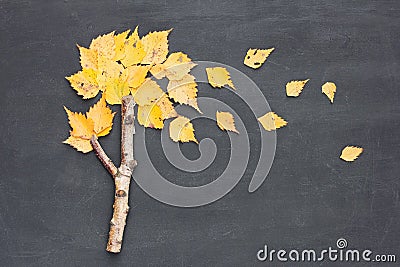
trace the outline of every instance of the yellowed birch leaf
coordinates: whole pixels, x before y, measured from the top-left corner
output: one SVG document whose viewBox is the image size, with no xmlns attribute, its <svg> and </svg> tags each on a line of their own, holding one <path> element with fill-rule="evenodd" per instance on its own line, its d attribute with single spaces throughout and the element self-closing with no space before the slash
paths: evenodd
<svg viewBox="0 0 400 267">
<path fill-rule="evenodd" d="M 268 49 L 249 49 L 244 59 L 244 63 L 245 65 L 254 69 L 260 68 L 264 62 L 265 62 L 269 55 L 273 52 L 275 48 L 272 48 Z"/>
<path fill-rule="evenodd" d="M 164 121 L 162 112 L 159 106 L 155 105 L 151 105 L 141 106 L 139 104 L 138 109 L 138 116 L 137 116 L 139 124 L 145 127 L 160 129 L 162 129 L 164 125 Z"/>
<path fill-rule="evenodd" d="M 131 66 L 126 68 L 126 69 L 128 73 L 128 85 L 131 89 L 132 96 L 133 94 L 134 96 L 136 92 L 139 87 L 143 84 L 146 79 L 147 74 L 150 67 L 151 66 L 142 66 L 138 65 L 140 66 Z"/>
<path fill-rule="evenodd" d="M 217 111 L 216 114 L 217 124 L 220 129 L 223 130 L 231 131 L 239 134 L 239 133 L 236 128 L 234 118 L 232 114 L 228 112 L 221 112 Z"/>
<path fill-rule="evenodd" d="M 164 93 L 158 84 L 154 81 L 149 78 L 147 78 L 145 82 L 139 87 L 134 96 L 135 101 L 138 105 L 143 106 L 150 105 L 157 101 L 159 99 L 164 95 Z"/>
<path fill-rule="evenodd" d="M 170 54 L 164 63 L 155 65 L 151 68 L 150 72 L 155 78 L 160 79 L 166 76 L 170 80 L 181 80 L 184 76 L 188 74 L 193 67 L 196 66 L 187 55 L 181 52 L 176 52 L 171 54 Z"/>
<path fill-rule="evenodd" d="M 125 56 L 125 47 L 128 42 L 127 37 L 130 31 L 131 30 L 127 30 L 117 35 L 114 35 L 115 49 L 115 55 L 113 59 L 115 61 L 117 61 L 123 59 Z"/>
<path fill-rule="evenodd" d="M 98 54 L 103 56 L 111 60 L 114 59 L 115 55 L 115 49 L 114 32 L 112 32 L 107 34 L 96 37 L 98 38 L 93 39 L 89 47 L 89 49 L 94 50 L 96 50 Z"/>
<path fill-rule="evenodd" d="M 90 143 L 90 140 L 86 139 L 79 138 L 79 137 L 70 136 L 62 143 L 68 144 L 79 151 L 85 153 L 87 153 L 93 150 L 93 149 Z"/>
<path fill-rule="evenodd" d="M 115 114 L 106 104 L 105 96 L 103 95 L 101 99 L 94 105 L 93 105 L 86 114 L 87 118 L 92 120 L 94 124 L 94 131 L 97 137 L 108 135 L 107 134 L 111 131 L 113 123 L 113 119 Z"/>
<path fill-rule="evenodd" d="M 189 105 L 191 106 L 201 113 L 197 103 L 197 84 L 195 81 L 195 77 L 187 73 L 181 80 L 170 80 L 168 84 L 167 89 L 169 96 L 176 102 L 183 104 Z"/>
<path fill-rule="evenodd" d="M 287 96 L 295 97 L 299 96 L 303 89 L 305 85 L 309 80 L 310 79 L 305 79 L 307 80 L 297 81 L 292 81 L 287 83 L 286 86 L 286 92 Z"/>
<path fill-rule="evenodd" d="M 363 151 L 363 148 L 355 146 L 346 146 L 342 151 L 340 158 L 345 161 L 350 162 L 351 162 L 357 159 Z"/>
<path fill-rule="evenodd" d="M 194 133 L 194 129 L 192 124 L 188 118 L 181 116 L 180 116 L 171 121 L 169 129 L 170 131 L 170 138 L 175 142 L 188 142 L 192 141 L 196 143 L 198 143 L 198 142 L 195 137 Z"/>
<path fill-rule="evenodd" d="M 331 82 L 327 82 L 323 85 L 322 86 L 322 93 L 324 93 L 329 99 L 331 103 L 333 103 L 336 90 L 336 86 L 335 83 Z"/>
<path fill-rule="evenodd" d="M 157 31 L 149 33 L 141 39 L 144 49 L 146 53 L 145 57 L 141 61 L 142 64 L 157 64 L 161 63 L 165 61 L 168 53 L 168 36 L 172 29 L 164 31 Z"/>
<path fill-rule="evenodd" d="M 259 121 L 263 127 L 266 131 L 272 131 L 278 129 L 287 125 L 287 122 L 282 118 L 273 112 L 269 112 L 264 115 L 258 118 Z"/>
<path fill-rule="evenodd" d="M 98 59 L 97 80 L 97 82 L 101 91 L 105 91 L 106 87 L 110 85 L 110 83 L 118 81 L 119 78 L 124 71 L 124 67 L 120 64 L 103 56 L 99 56 Z M 107 102 L 111 104 L 111 103 L 107 101 Z"/>
<path fill-rule="evenodd" d="M 96 50 L 90 49 L 77 45 L 78 48 L 80 52 L 80 62 L 82 69 L 90 69 L 97 70 L 97 60 L 98 54 Z"/>
<path fill-rule="evenodd" d="M 145 56 L 146 56 L 146 52 L 144 48 L 143 44 L 139 37 L 138 32 L 138 27 L 136 27 L 134 31 L 129 37 L 125 43 L 124 50 L 124 56 L 121 60 L 121 63 L 126 67 L 141 63 Z"/>
<path fill-rule="evenodd" d="M 230 86 L 232 89 L 236 89 L 234 86 L 233 82 L 231 81 L 230 74 L 224 67 L 215 67 L 213 68 L 206 68 L 206 70 L 208 78 L 209 83 L 215 88 L 220 88 L 225 86 L 226 85 Z"/>
<path fill-rule="evenodd" d="M 95 70 L 91 69 L 83 69 L 83 70 L 76 73 L 66 78 L 70 83 L 74 90 L 76 90 L 78 95 L 84 96 L 83 97 L 83 99 L 88 99 L 93 97 L 97 95 L 99 91 L 99 87 L 97 81 L 97 75 Z"/>
</svg>

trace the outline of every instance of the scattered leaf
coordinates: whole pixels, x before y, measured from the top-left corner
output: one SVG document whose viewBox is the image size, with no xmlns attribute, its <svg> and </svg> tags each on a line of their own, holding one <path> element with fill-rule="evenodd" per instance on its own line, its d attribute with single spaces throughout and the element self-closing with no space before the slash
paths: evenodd
<svg viewBox="0 0 400 267">
<path fill-rule="evenodd" d="M 91 69 L 96 70 L 97 68 L 97 51 L 92 49 L 90 49 L 77 45 L 78 48 L 80 52 L 80 63 L 82 67 L 82 69 Z"/>
<path fill-rule="evenodd" d="M 151 73 L 156 79 L 160 79 L 166 76 L 170 80 L 181 80 L 184 76 L 188 74 L 193 67 L 196 66 L 187 55 L 181 52 L 176 52 L 171 54 L 170 54 L 164 63 L 155 65 L 150 69 Z"/>
<path fill-rule="evenodd" d="M 163 119 L 167 119 L 175 117 L 179 116 L 178 115 L 174 108 L 173 104 L 170 100 L 166 94 L 164 94 L 157 102 L 156 104 L 160 109 L 162 113 L 162 117 Z"/>
<path fill-rule="evenodd" d="M 258 118 L 259 121 L 265 130 L 270 131 L 272 131 L 278 129 L 287 125 L 287 122 L 282 118 L 273 112 L 269 112 L 264 115 Z"/>
<path fill-rule="evenodd" d="M 183 104 L 189 105 L 191 106 L 201 113 L 197 103 L 197 84 L 195 81 L 195 77 L 187 73 L 181 80 L 170 80 L 168 84 L 167 89 L 169 96 L 176 102 Z"/>
<path fill-rule="evenodd" d="M 244 59 L 244 63 L 245 65 L 254 69 L 260 68 L 264 62 L 265 62 L 269 55 L 273 52 L 275 48 L 272 48 L 268 49 L 249 49 Z"/>
<path fill-rule="evenodd" d="M 336 86 L 335 83 L 331 82 L 327 82 L 323 85 L 322 86 L 322 93 L 324 93 L 329 99 L 331 103 L 333 103 L 336 90 Z"/>
<path fill-rule="evenodd" d="M 286 86 L 286 92 L 287 96 L 295 97 L 299 96 L 303 89 L 305 85 L 309 80 L 310 79 L 305 79 L 307 80 L 297 81 L 292 81 L 287 83 Z"/>
<path fill-rule="evenodd" d="M 215 88 L 220 88 L 226 86 L 224 85 L 229 85 L 232 89 L 236 89 L 234 86 L 233 82 L 231 81 L 230 74 L 224 67 L 215 67 L 213 68 L 206 68 L 206 70 L 208 78 L 209 83 Z"/>
<path fill-rule="evenodd" d="M 99 91 L 99 87 L 97 82 L 97 78 L 96 71 L 92 69 L 83 69 L 83 70 L 76 73 L 66 78 L 70 83 L 73 88 L 77 91 L 77 94 L 83 96 L 83 99 L 86 99 L 91 98 L 97 95 Z"/>
<path fill-rule="evenodd" d="M 143 46 L 144 50 L 146 54 L 144 58 L 142 59 L 141 64 L 157 64 L 161 63 L 165 61 L 168 53 L 168 36 L 172 29 L 164 31 L 157 32 L 151 32 L 142 38 L 141 42 Z"/>
<path fill-rule="evenodd" d="M 162 129 L 164 125 L 162 112 L 159 106 L 155 105 L 151 105 L 141 106 L 139 104 L 138 109 L 138 120 L 139 124 L 145 127 L 155 128 L 158 129 Z"/>
<path fill-rule="evenodd" d="M 225 130 L 234 132 L 239 134 L 235 126 L 234 118 L 232 114 L 228 112 L 218 112 L 217 110 L 216 114 L 217 124 L 221 130 Z"/>
<path fill-rule="evenodd" d="M 351 162 L 357 159 L 363 151 L 363 148 L 355 146 L 346 146 L 342 151 L 340 158 L 345 161 Z"/>
<path fill-rule="evenodd" d="M 188 118 L 181 116 L 180 116 L 176 118 L 170 123 L 169 131 L 170 129 L 170 138 L 175 142 L 187 142 L 192 141 L 196 143 L 198 143 L 198 142 L 195 137 L 194 133 L 194 129 L 192 124 Z"/>
</svg>

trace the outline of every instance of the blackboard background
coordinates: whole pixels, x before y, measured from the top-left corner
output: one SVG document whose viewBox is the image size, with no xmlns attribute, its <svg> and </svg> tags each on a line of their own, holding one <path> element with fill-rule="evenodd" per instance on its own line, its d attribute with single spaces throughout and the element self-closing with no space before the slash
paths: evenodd
<svg viewBox="0 0 400 267">
<path fill-rule="evenodd" d="M 334 247 L 339 236 L 346 238 L 350 247 L 400 255 L 399 198 L 400 153 L 399 61 L 400 1 L 275 1 L 115 1 L 66 1 L 0 1 L 1 39 L 0 45 L 1 167 L 0 192 L 0 261 L 2 266 L 101 266 L 120 265 L 143 266 L 239 266 L 268 265 L 256 261 L 256 252 L 266 243 L 272 248 L 297 249 Z M 176 208 L 157 202 L 132 183 L 130 202 L 132 209 L 128 219 L 123 251 L 119 256 L 105 252 L 113 194 L 113 182 L 93 153 L 84 155 L 61 143 L 67 136 L 69 128 L 62 105 L 84 112 L 95 100 L 83 102 L 69 86 L 64 77 L 79 70 L 78 52 L 74 44 L 87 46 L 95 36 L 114 30 L 121 31 L 139 25 L 142 36 L 150 30 L 174 28 L 170 38 L 170 51 L 185 51 L 195 60 L 210 60 L 230 65 L 244 72 L 258 84 L 274 110 L 289 121 L 289 125 L 279 131 L 276 157 L 267 180 L 258 191 L 249 195 L 247 188 L 255 165 L 251 164 L 243 179 L 230 194 L 213 204 L 193 209 Z M 272 47 L 277 49 L 264 66 L 255 72 L 242 64 L 245 51 L 250 47 Z M 284 86 L 289 79 L 311 79 L 300 98 L 294 99 L 285 97 Z M 337 159 L 341 149 L 348 144 L 360 145 L 366 150 L 358 161 L 350 164 Z M 114 161 L 119 162 L 118 118 L 112 134 L 102 139 L 105 148 Z M 212 180 L 212 173 L 192 175 L 177 173 L 173 179 L 183 184 L 200 184 Z M 225 133 L 200 127 L 204 121 L 196 124 L 199 139 L 211 133 L 223 148 L 229 147 Z M 320 91 L 321 84 L 331 80 L 337 84 L 338 90 L 333 106 Z M 257 123 L 249 122 L 253 159 L 257 159 Z M 156 163 L 172 175 L 176 172 L 155 152 Z M 195 145 L 183 145 L 185 155 L 195 158 L 199 155 Z M 213 95 L 234 106 L 236 100 L 227 92 Z M 226 164 L 226 158 L 220 155 L 212 170 L 216 172 Z M 149 147 L 157 151 L 159 143 L 155 142 Z M 247 112 L 241 112 L 246 121 Z"/>
</svg>

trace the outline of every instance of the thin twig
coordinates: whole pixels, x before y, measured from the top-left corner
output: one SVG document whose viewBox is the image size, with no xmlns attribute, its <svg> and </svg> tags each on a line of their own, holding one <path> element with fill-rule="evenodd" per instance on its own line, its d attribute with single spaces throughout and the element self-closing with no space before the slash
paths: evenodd
<svg viewBox="0 0 400 267">
<path fill-rule="evenodd" d="M 114 178 L 118 171 L 117 167 L 116 167 L 112 161 L 107 155 L 103 149 L 98 141 L 97 137 L 94 134 L 90 140 L 90 142 L 94 151 L 96 155 L 107 170 L 112 176 Z"/>
</svg>

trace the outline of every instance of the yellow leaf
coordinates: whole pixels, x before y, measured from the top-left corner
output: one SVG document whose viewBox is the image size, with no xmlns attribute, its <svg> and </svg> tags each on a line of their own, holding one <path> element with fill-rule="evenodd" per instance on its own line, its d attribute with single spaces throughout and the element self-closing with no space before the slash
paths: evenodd
<svg viewBox="0 0 400 267">
<path fill-rule="evenodd" d="M 117 61 L 123 59 L 125 56 L 125 44 L 129 41 L 126 39 L 130 31 L 131 30 L 127 30 L 123 32 L 114 36 L 115 48 L 115 55 L 113 59 L 115 61 Z"/>
<path fill-rule="evenodd" d="M 297 81 L 292 81 L 287 83 L 286 86 L 286 92 L 287 96 L 295 97 L 299 96 L 303 89 L 305 85 L 309 80 L 308 78 L 307 80 Z"/>
<path fill-rule="evenodd" d="M 139 37 L 138 32 L 138 27 L 136 27 L 135 31 L 129 37 L 125 43 L 124 50 L 124 56 L 121 60 L 121 63 L 126 67 L 132 66 L 132 65 L 141 63 L 141 62 L 146 55 L 146 51 L 145 50 L 142 42 Z"/>
<path fill-rule="evenodd" d="M 161 63 L 165 61 L 168 53 L 168 36 L 172 29 L 164 31 L 156 32 L 151 32 L 144 36 L 141 41 L 143 45 L 146 56 L 142 60 L 141 64 L 157 64 Z"/>
<path fill-rule="evenodd" d="M 282 118 L 273 112 L 269 112 L 264 115 L 258 118 L 259 121 L 265 130 L 270 131 L 278 129 L 287 125 L 287 122 Z"/>
<path fill-rule="evenodd" d="M 96 135 L 98 137 L 107 135 L 111 130 L 113 122 L 114 115 L 115 115 L 109 107 L 107 107 L 104 95 L 102 97 L 94 106 L 90 107 L 89 111 L 86 114 L 87 118 L 92 120 L 94 124 L 94 131 Z"/>
<path fill-rule="evenodd" d="M 138 87 L 142 85 L 146 79 L 147 74 L 149 70 L 150 66 L 130 66 L 126 68 L 126 69 L 128 73 L 128 86 L 131 87 L 132 96 L 133 95 L 137 92 Z"/>
<path fill-rule="evenodd" d="M 64 108 L 68 116 L 69 123 L 72 129 L 70 132 L 70 135 L 76 137 L 89 140 L 95 133 L 94 130 L 94 123 L 92 119 L 88 119 L 84 114 L 76 112 L 72 112 L 65 107 Z"/>
<path fill-rule="evenodd" d="M 231 81 L 230 74 L 226 69 L 227 68 L 219 67 L 215 67 L 213 68 L 206 68 L 206 70 L 208 78 L 209 83 L 215 88 L 220 88 L 226 86 L 224 85 L 229 85 L 232 89 L 236 89 L 234 86 L 233 82 Z"/>
<path fill-rule="evenodd" d="M 275 48 L 272 48 L 268 49 L 250 49 L 248 50 L 244 60 L 244 63 L 245 65 L 254 69 L 260 68 L 262 65 L 266 60 L 270 54 L 271 53 L 273 52 Z"/>
<path fill-rule="evenodd" d="M 323 85 L 322 86 L 322 93 L 324 93 L 329 99 L 331 103 L 333 103 L 336 90 L 336 86 L 335 83 L 331 82 L 327 82 Z"/>
<path fill-rule="evenodd" d="M 71 145 L 73 147 L 79 151 L 85 153 L 87 153 L 93 150 L 93 149 L 90 143 L 90 140 L 79 138 L 80 137 L 69 136 L 63 143 Z"/>
<path fill-rule="evenodd" d="M 164 94 L 159 100 L 158 100 L 156 104 L 160 109 L 162 113 L 162 117 L 163 119 L 167 119 L 175 117 L 179 116 L 178 115 L 174 108 L 173 104 L 165 93 Z"/>
<path fill-rule="evenodd" d="M 192 124 L 188 118 L 181 116 L 180 116 L 176 118 L 170 123 L 169 131 L 170 129 L 170 138 L 175 142 L 187 142 L 192 141 L 196 143 L 198 143 L 198 142 L 195 137 L 194 133 L 194 129 Z"/>
<path fill-rule="evenodd" d="M 128 78 L 128 74 L 126 70 L 126 68 L 119 76 L 112 79 L 108 79 L 106 85 L 106 87 L 104 93 L 107 103 L 112 104 L 121 104 L 122 102 L 122 97 L 130 94 L 130 89 L 127 82 Z"/>
<path fill-rule="evenodd" d="M 145 127 L 155 128 L 158 129 L 162 129 L 164 125 L 162 112 L 159 106 L 155 105 L 151 105 L 141 106 L 139 104 L 138 109 L 138 120 L 139 124 L 144 126 Z"/>
<path fill-rule="evenodd" d="M 112 32 L 107 34 L 96 37 L 98 38 L 93 39 L 89 47 L 89 49 L 91 49 L 96 50 L 98 54 L 112 60 L 115 56 L 115 49 L 114 32 Z"/>
<path fill-rule="evenodd" d="M 188 74 L 193 67 L 196 66 L 187 55 L 181 52 L 177 52 L 170 54 L 165 62 L 161 64 L 155 65 L 151 68 L 150 72 L 155 78 L 160 79 L 166 76 L 170 80 L 181 80 L 184 76 Z"/>
<path fill-rule="evenodd" d="M 106 88 L 110 82 L 115 82 L 120 76 L 124 71 L 124 67 L 120 64 L 103 56 L 99 56 L 98 59 L 97 81 L 100 90 L 105 91 Z"/>
<path fill-rule="evenodd" d="M 92 69 L 83 69 L 83 70 L 66 78 L 70 83 L 73 88 L 77 91 L 78 95 L 82 95 L 84 100 L 85 99 L 91 98 L 97 95 L 99 91 L 99 87 L 97 81 L 97 77 L 96 72 Z"/>
<path fill-rule="evenodd" d="M 167 89 L 169 96 L 176 102 L 183 104 L 189 105 L 201 112 L 198 106 L 197 101 L 197 84 L 195 81 L 195 77 L 187 73 L 181 80 L 170 80 L 168 84 Z"/>
<path fill-rule="evenodd" d="M 218 127 L 222 130 L 233 131 L 231 132 L 239 133 L 236 128 L 235 125 L 234 118 L 232 114 L 228 112 L 221 112 L 217 111 L 216 114 L 217 123 Z"/>
<path fill-rule="evenodd" d="M 149 78 L 147 78 L 145 82 L 139 87 L 134 96 L 135 101 L 138 105 L 143 106 L 152 104 L 162 97 L 164 93 L 158 84 L 154 81 Z"/>
<path fill-rule="evenodd" d="M 82 69 L 91 69 L 96 70 L 97 68 L 97 51 L 95 50 L 90 49 L 77 45 L 78 48 L 80 52 L 80 63 L 82 67 Z"/>
<path fill-rule="evenodd" d="M 351 162 L 357 159 L 363 151 L 363 148 L 354 146 L 346 146 L 342 151 L 340 158 L 345 161 Z"/>
</svg>

